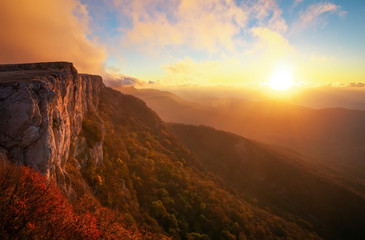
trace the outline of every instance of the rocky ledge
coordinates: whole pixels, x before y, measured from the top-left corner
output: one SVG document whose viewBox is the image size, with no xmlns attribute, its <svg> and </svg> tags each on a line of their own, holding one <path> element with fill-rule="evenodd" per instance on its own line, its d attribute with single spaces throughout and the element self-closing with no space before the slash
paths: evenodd
<svg viewBox="0 0 365 240">
<path fill-rule="evenodd" d="M 72 63 L 64 62 L 48 62 L 42 63 L 0 65 L 0 159 L 5 159 L 29 166 L 41 172 L 50 178 L 54 178 L 60 186 L 66 189 L 69 185 L 68 175 L 65 171 L 65 164 L 70 155 L 77 154 L 77 149 L 81 149 L 86 144 L 81 135 L 82 125 L 82 120 L 87 113 L 92 112 L 98 118 L 97 111 L 99 100 L 99 93 L 104 86 L 100 76 L 78 74 Z M 87 156 L 97 162 L 102 160 L 102 141 L 94 145 Z"/>
</svg>

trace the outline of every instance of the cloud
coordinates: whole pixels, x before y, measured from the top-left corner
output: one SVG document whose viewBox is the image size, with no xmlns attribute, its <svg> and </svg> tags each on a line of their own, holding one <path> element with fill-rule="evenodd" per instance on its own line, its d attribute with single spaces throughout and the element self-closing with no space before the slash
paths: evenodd
<svg viewBox="0 0 365 240">
<path fill-rule="evenodd" d="M 76 0 L 34 0 L 30 1 L 26 0 L 4 0 L 0 2 L 0 29 L 1 33 L 0 44 L 0 63 L 13 63 L 43 61 L 72 61 L 80 72 L 99 73 L 103 71 L 103 60 L 105 56 L 104 47 L 98 44 L 96 40 L 92 40 L 87 36 L 90 32 L 88 27 L 90 19 L 86 7 Z"/>
<path fill-rule="evenodd" d="M 297 7 L 299 4 L 303 2 L 303 0 L 294 0 L 294 2 L 291 8 L 293 9 Z"/>
<path fill-rule="evenodd" d="M 280 34 L 267 28 L 255 27 L 250 30 L 254 36 L 258 38 L 258 41 L 256 41 L 253 48 L 247 53 L 257 52 L 261 52 L 264 54 L 266 61 L 271 60 L 279 60 L 285 58 L 289 55 L 295 53 L 294 48 L 290 45 L 288 40 Z"/>
<path fill-rule="evenodd" d="M 286 32 L 288 27 L 285 20 L 282 16 L 282 11 L 275 0 L 236 1 L 232 0 L 207 0 L 203 1 L 187 0 L 136 0 L 132 1 L 120 0 L 113 0 L 114 8 L 119 12 L 120 22 L 128 24 L 121 24 L 120 29 L 121 46 L 125 49 L 138 49 L 145 53 L 155 53 L 165 49 L 186 52 L 190 50 L 211 54 L 236 51 L 250 39 L 245 39 L 250 33 L 250 28 L 254 25 L 257 27 L 264 27 L 282 34 Z"/>
<path fill-rule="evenodd" d="M 347 86 L 347 87 L 356 88 L 365 88 L 365 82 L 350 82 L 352 83 L 348 83 Z"/>
<path fill-rule="evenodd" d="M 340 6 L 332 3 L 326 2 L 322 2 L 324 3 L 318 3 L 310 5 L 306 10 L 301 12 L 299 17 L 297 21 L 292 24 L 292 32 L 299 32 L 311 27 L 315 26 L 321 23 L 325 25 L 324 18 L 327 13 L 328 14 L 337 14 L 338 16 L 342 16 L 346 14 L 347 14 L 347 12 L 342 10 Z"/>
<path fill-rule="evenodd" d="M 317 63 L 322 63 L 327 62 L 333 60 L 333 58 L 332 57 L 328 57 L 326 56 L 313 54 L 310 58 L 311 61 Z"/>
<path fill-rule="evenodd" d="M 185 58 L 163 66 L 165 71 L 165 78 L 162 78 L 160 84 L 167 86 L 218 86 L 216 85 L 225 86 L 255 86 L 260 82 L 266 80 L 268 71 L 262 69 L 268 69 L 270 64 L 264 63 L 259 59 L 252 61 L 247 61 L 241 56 L 243 55 L 238 56 L 228 56 L 212 61 L 213 60 L 201 61 L 197 61 L 191 58 Z"/>
<path fill-rule="evenodd" d="M 134 77 L 129 76 L 121 74 L 107 74 L 104 78 L 104 80 L 107 86 L 110 86 L 116 88 L 126 86 L 144 86 L 148 84 L 153 84 L 153 82 L 151 82 L 147 83 L 141 80 Z"/>
<path fill-rule="evenodd" d="M 239 33 L 241 27 L 246 25 L 247 16 L 243 9 L 238 6 L 235 1 L 229 0 L 213 0 L 199 1 L 185 0 L 177 1 L 155 0 L 137 0 L 133 1 L 115 0 L 115 6 L 125 14 L 122 17 L 128 16 L 132 23 L 131 27 L 124 27 L 120 30 L 123 32 L 122 42 L 124 46 L 129 44 L 136 45 L 144 49 L 183 46 L 187 46 L 193 49 L 211 52 L 215 52 L 219 49 L 233 49 L 235 35 Z"/>
<path fill-rule="evenodd" d="M 164 79 L 164 84 L 171 85 L 189 85 L 198 83 L 202 85 L 208 85 L 212 83 L 215 79 L 217 75 L 217 71 L 221 68 L 221 63 L 218 61 L 209 61 L 197 62 L 190 58 L 185 58 L 174 63 L 166 65 L 164 67 L 166 74 L 166 79 Z"/>
<path fill-rule="evenodd" d="M 362 84 L 360 81 L 359 83 L 357 82 L 344 83 L 344 82 L 337 81 L 335 82 L 327 83 L 322 86 L 320 85 L 318 85 L 322 87 L 337 88 L 351 88 L 355 87 L 356 89 L 356 85 L 359 84 L 360 89 Z"/>
<path fill-rule="evenodd" d="M 258 20 L 258 25 L 257 23 L 256 27 L 265 27 L 274 31 L 276 31 L 282 33 L 286 32 L 287 28 L 287 26 L 286 21 L 282 18 L 281 13 L 282 15 L 282 11 L 275 0 L 258 0 L 252 4 L 247 6 L 248 7 L 248 11 L 250 14 L 251 19 L 255 19 Z"/>
</svg>

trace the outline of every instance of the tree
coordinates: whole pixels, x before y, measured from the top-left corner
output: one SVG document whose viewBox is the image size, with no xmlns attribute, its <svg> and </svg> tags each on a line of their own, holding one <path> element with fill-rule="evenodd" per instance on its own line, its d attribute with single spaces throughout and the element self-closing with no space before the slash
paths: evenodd
<svg viewBox="0 0 365 240">
<path fill-rule="evenodd" d="M 72 207 L 67 201 L 53 181 L 49 182 L 46 177 L 35 171 L 23 166 L 21 167 L 2 161 L 0 165 L 0 232 L 4 237 L 25 238 L 70 239 L 99 239 L 100 233 L 95 223 L 95 219 L 91 214 L 75 215 Z"/>
</svg>

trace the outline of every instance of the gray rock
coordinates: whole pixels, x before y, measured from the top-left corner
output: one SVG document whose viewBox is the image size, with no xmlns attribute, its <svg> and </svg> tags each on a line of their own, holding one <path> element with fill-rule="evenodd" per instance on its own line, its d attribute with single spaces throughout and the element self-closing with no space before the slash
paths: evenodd
<svg viewBox="0 0 365 240">
<path fill-rule="evenodd" d="M 98 142 L 90 149 L 86 147 L 86 141 L 78 141 L 82 128 L 82 121 L 87 111 L 93 111 L 96 115 L 99 102 L 99 92 L 104 86 L 100 76 L 78 74 L 72 63 L 62 62 L 46 63 L 0 65 L 0 142 L 1 156 L 19 164 L 27 165 L 56 180 L 59 185 L 65 189 L 69 188 L 70 181 L 65 169 L 66 162 L 69 158 L 71 143 L 81 142 L 74 152 L 86 151 L 85 159 L 80 161 L 87 161 L 91 160 L 98 164 L 103 160 L 102 141 Z"/>
</svg>

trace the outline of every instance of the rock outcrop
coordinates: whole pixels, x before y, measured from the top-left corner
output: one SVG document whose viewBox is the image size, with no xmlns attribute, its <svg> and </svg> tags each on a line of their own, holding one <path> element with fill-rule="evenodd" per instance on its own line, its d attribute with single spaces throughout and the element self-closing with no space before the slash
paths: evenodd
<svg viewBox="0 0 365 240">
<path fill-rule="evenodd" d="M 97 113 L 99 101 L 99 93 L 104 86 L 100 76 L 78 74 L 72 63 L 62 62 L 53 62 L 49 63 L 43 63 L 0 65 L 0 157 L 21 164 L 29 166 L 41 172 L 50 178 L 54 178 L 60 186 L 66 189 L 69 185 L 68 175 L 65 171 L 65 164 L 70 155 L 70 146 L 77 149 L 73 149 L 71 154 L 78 154 L 86 143 L 82 136 L 82 124 L 85 114 L 92 112 L 95 117 L 100 119 Z M 97 162 L 102 160 L 102 139 L 89 149 L 89 153 L 84 158 L 91 158 Z"/>
</svg>

